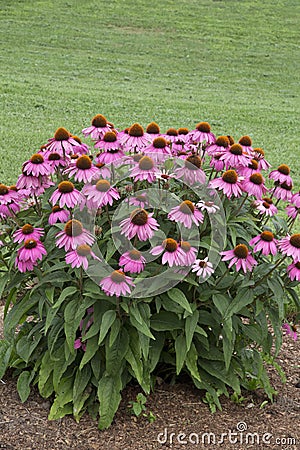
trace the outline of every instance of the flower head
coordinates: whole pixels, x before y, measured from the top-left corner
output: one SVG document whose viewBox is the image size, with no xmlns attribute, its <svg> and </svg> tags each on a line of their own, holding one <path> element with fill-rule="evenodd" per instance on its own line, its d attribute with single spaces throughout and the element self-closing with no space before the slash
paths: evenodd
<svg viewBox="0 0 300 450">
<path fill-rule="evenodd" d="M 269 177 L 269 178 L 279 182 L 280 184 L 285 183 L 290 186 L 291 185 L 293 184 L 292 178 L 290 176 L 290 167 L 285 164 L 281 164 L 277 169 L 270 172 Z"/>
<path fill-rule="evenodd" d="M 55 190 L 50 198 L 50 202 L 54 205 L 58 203 L 62 209 L 65 205 L 69 208 L 73 208 L 78 205 L 82 204 L 85 200 L 83 194 L 77 190 L 72 182 L 68 181 L 63 181 L 57 186 L 59 187 Z"/>
<path fill-rule="evenodd" d="M 198 143 L 205 142 L 210 144 L 215 142 L 217 140 L 216 139 L 215 135 L 211 132 L 211 128 L 209 123 L 207 122 L 201 122 L 196 125 L 196 128 L 189 133 L 190 135 L 191 140 Z"/>
<path fill-rule="evenodd" d="M 289 235 L 285 237 L 279 241 L 278 246 L 281 252 L 285 255 L 290 256 L 292 257 L 295 262 L 300 261 L 300 234 L 292 234 L 294 235 Z"/>
<path fill-rule="evenodd" d="M 184 200 L 179 206 L 172 208 L 168 215 L 169 219 L 183 224 L 187 228 L 191 229 L 193 222 L 197 226 L 203 222 L 204 217 L 202 213 L 195 207 L 194 203 L 188 200 Z"/>
<path fill-rule="evenodd" d="M 125 295 L 130 294 L 131 288 L 135 286 L 131 278 L 125 275 L 122 270 L 115 270 L 108 276 L 102 279 L 100 283 L 100 286 L 105 293 L 109 296 L 115 295 L 118 297 L 121 295 Z"/>
<path fill-rule="evenodd" d="M 264 231 L 259 235 L 250 240 L 249 245 L 254 247 L 253 251 L 256 252 L 262 251 L 262 254 L 266 256 L 270 254 L 275 255 L 277 252 L 277 241 L 274 237 L 273 233 L 269 231 Z"/>
<path fill-rule="evenodd" d="M 77 158 L 67 169 L 65 169 L 64 173 L 68 174 L 70 178 L 74 177 L 75 181 L 82 182 L 86 183 L 91 181 L 98 173 L 99 171 L 97 167 L 93 165 L 91 160 L 88 155 L 82 155 Z"/>
<path fill-rule="evenodd" d="M 247 178 L 242 181 L 242 186 L 243 190 L 249 194 L 254 196 L 258 199 L 261 199 L 263 195 L 267 192 L 267 189 L 264 184 L 264 179 L 260 173 L 259 172 L 255 172 Z"/>
<path fill-rule="evenodd" d="M 91 233 L 84 229 L 81 222 L 75 219 L 70 219 L 66 224 L 63 230 L 56 235 L 56 245 L 60 248 L 64 247 L 66 251 L 75 250 L 79 246 L 85 244 L 92 245 L 94 241 L 94 238 Z"/>
<path fill-rule="evenodd" d="M 144 270 L 146 259 L 142 256 L 141 252 L 135 249 L 128 251 L 121 255 L 119 262 L 119 265 L 124 268 L 122 269 L 126 272 L 135 273 L 139 273 Z"/>
<path fill-rule="evenodd" d="M 66 223 L 70 218 L 70 213 L 69 211 L 64 209 L 57 205 L 55 205 L 52 209 L 52 211 L 50 215 L 49 216 L 48 222 L 50 225 L 54 225 L 54 224 L 59 222 L 62 223 Z"/>
<path fill-rule="evenodd" d="M 29 239 L 33 239 L 39 241 L 44 232 L 42 228 L 35 228 L 31 225 L 29 224 L 25 224 L 22 228 L 16 231 L 13 236 L 14 236 L 14 242 L 16 242 L 20 243 Z"/>
<path fill-rule="evenodd" d="M 194 263 L 192 267 L 192 272 L 196 272 L 196 275 L 201 278 L 205 279 L 211 276 L 214 272 L 213 266 L 211 262 L 208 261 L 208 257 L 207 257 L 202 260 L 198 259 L 194 262 Z"/>
<path fill-rule="evenodd" d="M 42 154 L 38 153 L 33 155 L 32 156 L 29 161 L 25 162 L 23 166 L 24 171 L 29 175 L 37 177 L 40 175 L 49 175 L 54 172 L 52 171 L 54 170 L 47 160 L 45 160 Z"/>
<path fill-rule="evenodd" d="M 98 180 L 95 184 L 91 184 L 83 186 L 82 192 L 87 198 L 87 206 L 90 208 L 99 208 L 108 204 L 112 205 L 114 201 L 119 199 L 120 195 L 116 188 L 112 187 L 108 180 Z"/>
<path fill-rule="evenodd" d="M 158 173 L 158 169 L 156 168 L 154 160 L 151 157 L 147 156 L 143 156 L 138 162 L 135 167 L 131 170 L 130 176 L 134 177 L 134 181 L 143 181 L 145 180 L 149 182 L 149 183 L 153 183 L 156 179 L 157 173 Z"/>
<path fill-rule="evenodd" d="M 222 257 L 223 255 L 222 261 L 229 261 L 229 268 L 235 265 L 237 272 L 241 269 L 246 273 L 248 271 L 252 271 L 253 267 L 257 265 L 257 261 L 252 257 L 249 251 L 247 246 L 243 244 L 238 244 L 233 250 L 225 251 L 221 252 Z"/>
<path fill-rule="evenodd" d="M 233 197 L 231 196 L 240 197 L 242 194 L 242 186 L 241 182 L 242 182 L 241 178 L 239 178 L 237 172 L 234 170 L 227 170 L 227 171 L 223 173 L 222 177 L 218 178 L 213 179 L 215 180 L 210 181 L 210 187 L 219 189 L 219 190 L 223 191 L 225 195 L 229 198 Z"/>
<path fill-rule="evenodd" d="M 145 241 L 153 237 L 155 231 L 158 229 L 159 225 L 157 221 L 153 218 L 153 214 L 148 214 L 145 210 L 141 208 L 137 208 L 131 213 L 130 217 L 125 219 L 120 222 L 121 230 L 121 234 L 124 234 L 128 239 L 132 239 L 133 237 L 137 236 L 140 241 Z"/>
<path fill-rule="evenodd" d="M 152 248 L 149 252 L 153 255 L 158 255 L 163 253 L 162 260 L 162 264 L 168 263 L 169 267 L 176 266 L 184 266 L 186 257 L 184 250 L 180 246 L 177 241 L 171 238 L 168 238 L 163 241 L 161 245 Z"/>
<path fill-rule="evenodd" d="M 286 323 L 282 325 L 282 329 L 284 329 L 289 336 L 295 341 L 297 340 L 297 329 L 295 325 L 291 325 L 287 323 Z"/>
<path fill-rule="evenodd" d="M 74 268 L 77 268 L 82 267 L 86 270 L 87 270 L 89 262 L 88 261 L 88 257 L 99 260 L 99 259 L 92 251 L 90 246 L 86 244 L 81 244 L 75 249 L 71 250 L 67 253 L 65 257 L 66 263 L 71 265 L 73 269 Z"/>
<path fill-rule="evenodd" d="M 97 115 L 93 117 L 91 126 L 86 128 L 82 130 L 82 132 L 86 137 L 89 136 L 94 140 L 98 140 L 102 138 L 105 134 L 107 132 L 111 131 L 111 126 L 105 117 L 101 114 L 97 114 Z"/>
<path fill-rule="evenodd" d="M 21 273 L 22 272 L 31 271 L 37 265 L 39 260 L 42 260 L 43 255 L 48 254 L 44 246 L 40 241 L 30 238 L 25 241 L 23 246 L 18 250 L 15 265 Z"/>
</svg>

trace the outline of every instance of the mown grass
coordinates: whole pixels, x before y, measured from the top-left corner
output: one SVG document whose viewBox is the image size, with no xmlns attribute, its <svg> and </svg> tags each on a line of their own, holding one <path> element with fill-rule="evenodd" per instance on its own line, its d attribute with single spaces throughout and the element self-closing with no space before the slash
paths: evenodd
<svg viewBox="0 0 300 450">
<path fill-rule="evenodd" d="M 166 1 L 124 0 L 101 1 L 89 0 L 82 2 L 68 0 L 0 1 L 0 50 L 1 60 L 0 83 L 1 106 L 0 115 L 1 144 L 0 149 L 0 181 L 7 183 L 14 182 L 23 161 L 39 148 L 54 132 L 57 127 L 65 126 L 77 135 L 83 127 L 88 126 L 93 115 L 103 113 L 120 129 L 138 120 L 144 125 L 155 119 L 163 128 L 186 125 L 192 129 L 199 120 L 208 120 L 216 134 L 230 133 L 237 138 L 243 134 L 251 134 L 255 146 L 263 147 L 272 163 L 288 162 L 293 167 L 293 176 L 300 181 L 300 153 L 297 135 L 300 108 L 299 95 L 299 20 L 300 4 L 298 0 L 275 1 L 195 0 Z"/>
</svg>

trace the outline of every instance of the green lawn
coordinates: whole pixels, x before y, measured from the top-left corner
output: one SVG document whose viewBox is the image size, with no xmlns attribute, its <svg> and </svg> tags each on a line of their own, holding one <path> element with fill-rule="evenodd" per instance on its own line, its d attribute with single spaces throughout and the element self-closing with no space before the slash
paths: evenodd
<svg viewBox="0 0 300 450">
<path fill-rule="evenodd" d="M 200 120 L 209 120 L 216 135 L 230 133 L 237 138 L 243 134 L 251 134 L 255 146 L 263 147 L 272 163 L 288 162 L 292 165 L 294 177 L 300 181 L 300 150 L 297 136 L 300 107 L 299 95 L 300 53 L 299 0 L 260 1 L 234 0 L 183 0 L 179 1 L 113 0 L 108 2 L 91 0 L 78 1 L 70 0 L 0 0 L 0 94 L 1 98 L 0 121 L 1 138 L 0 157 L 0 181 L 12 184 L 20 170 L 21 164 L 49 138 L 58 126 L 64 126 L 77 135 L 83 127 L 88 126 L 93 115 L 102 113 L 120 129 L 138 120 L 144 125 L 155 119 L 164 129 L 170 126 L 187 126 L 191 128 Z"/>
</svg>

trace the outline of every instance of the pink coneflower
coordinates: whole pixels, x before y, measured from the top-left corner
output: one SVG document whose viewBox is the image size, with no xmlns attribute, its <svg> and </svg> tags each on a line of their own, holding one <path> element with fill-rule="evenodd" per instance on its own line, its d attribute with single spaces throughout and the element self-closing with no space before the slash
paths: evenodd
<svg viewBox="0 0 300 450">
<path fill-rule="evenodd" d="M 86 244 L 81 244 L 75 249 L 68 252 L 65 257 L 66 263 L 71 265 L 72 268 L 76 268 L 83 267 L 85 271 L 86 270 L 88 269 L 89 261 L 88 262 L 88 257 L 99 260 L 99 258 L 92 251 L 90 246 Z"/>
<path fill-rule="evenodd" d="M 242 181 L 235 170 L 229 170 L 223 173 L 222 177 L 214 179 L 215 180 L 210 181 L 209 186 L 220 190 L 229 198 L 233 197 L 231 196 L 240 197 L 242 194 Z"/>
<path fill-rule="evenodd" d="M 226 167 L 232 167 L 237 168 L 240 166 L 246 167 L 249 163 L 250 156 L 243 151 L 243 147 L 239 144 L 234 144 L 220 156 L 220 160 L 224 160 Z"/>
<path fill-rule="evenodd" d="M 300 282 L 300 263 L 299 261 L 295 262 L 295 260 L 292 264 L 287 267 L 287 269 L 288 275 L 291 280 L 292 281 L 296 280 L 296 281 Z"/>
<path fill-rule="evenodd" d="M 36 153 L 26 162 L 24 163 L 23 168 L 26 173 L 27 174 L 32 176 L 37 177 L 40 175 L 49 175 L 53 173 L 54 169 L 49 163 L 47 160 L 45 160 L 42 154 Z"/>
<path fill-rule="evenodd" d="M 171 150 L 167 141 L 164 137 L 160 136 L 155 138 L 154 139 L 152 143 L 146 147 L 145 146 L 144 152 L 146 156 L 149 156 L 154 159 L 156 163 L 163 162 L 167 157 L 168 156 L 172 156 L 172 154 Z"/>
<path fill-rule="evenodd" d="M 85 137 L 90 136 L 93 140 L 97 140 L 102 139 L 106 132 L 107 132 L 111 131 L 112 127 L 111 126 L 105 117 L 101 114 L 97 114 L 92 120 L 92 125 L 82 130 L 82 132 Z"/>
<path fill-rule="evenodd" d="M 21 208 L 19 204 L 14 202 L 13 202 L 9 204 L 0 204 L 0 218 L 2 218 L 4 219 L 8 217 L 12 217 L 17 213 L 19 212 Z"/>
<path fill-rule="evenodd" d="M 286 212 L 288 216 L 292 218 L 292 219 L 296 219 L 300 211 L 300 208 L 298 208 L 295 206 L 291 204 L 289 204 L 285 209 Z"/>
<path fill-rule="evenodd" d="M 36 266 L 39 260 L 42 260 L 43 255 L 48 254 L 44 246 L 40 241 L 30 238 L 24 242 L 24 245 L 18 250 L 15 265 L 21 273 L 28 271 L 33 270 L 34 266 Z"/>
<path fill-rule="evenodd" d="M 187 185 L 193 185 L 199 183 L 204 184 L 206 180 L 205 172 L 201 169 L 202 163 L 201 158 L 197 155 L 189 155 L 185 160 L 184 166 L 179 168 L 174 171 L 177 177 L 182 179 Z"/>
<path fill-rule="evenodd" d="M 160 129 L 159 125 L 155 122 L 151 122 L 151 123 L 147 125 L 146 130 L 146 132 L 148 136 L 150 141 L 151 141 L 160 135 Z"/>
<path fill-rule="evenodd" d="M 104 135 L 101 140 L 100 140 L 95 144 L 95 148 L 99 148 L 99 149 L 104 151 L 105 152 L 109 152 L 113 153 L 117 152 L 121 150 L 121 145 L 119 140 L 118 139 L 116 132 L 112 131 L 107 131 Z"/>
<path fill-rule="evenodd" d="M 291 199 L 291 203 L 292 203 L 298 208 L 300 208 L 300 192 L 296 192 L 298 193 L 293 194 Z"/>
<path fill-rule="evenodd" d="M 246 136 L 242 136 L 239 140 L 239 143 L 242 147 L 244 152 L 245 152 L 250 155 L 254 154 L 253 153 L 252 143 L 252 139 L 248 135 L 244 135 Z"/>
<path fill-rule="evenodd" d="M 135 285 L 130 277 L 126 276 L 125 275 L 122 270 L 115 270 L 108 276 L 102 279 L 100 283 L 100 286 L 105 293 L 109 296 L 115 295 L 118 297 L 121 295 L 125 295 L 130 294 L 132 287 L 135 287 Z"/>
<path fill-rule="evenodd" d="M 284 329 L 291 338 L 295 341 L 297 340 L 297 329 L 295 325 L 291 325 L 287 323 L 286 323 L 282 325 L 282 329 Z"/>
<path fill-rule="evenodd" d="M 290 256 L 292 257 L 295 262 L 300 261 L 300 234 L 292 234 L 294 235 L 289 235 L 285 237 L 279 241 L 278 246 L 281 252 L 285 255 Z"/>
<path fill-rule="evenodd" d="M 121 234 L 125 234 L 128 239 L 132 239 L 133 237 L 137 236 L 140 241 L 145 241 L 153 237 L 154 233 L 159 227 L 158 222 L 153 218 L 153 214 L 148 214 L 144 209 L 138 208 L 131 213 L 130 217 L 125 219 L 120 222 L 121 230 Z"/>
<path fill-rule="evenodd" d="M 185 260 L 186 258 L 184 250 L 180 246 L 173 238 L 168 238 L 163 241 L 161 245 L 152 248 L 149 252 L 153 255 L 158 255 L 163 253 L 162 260 L 162 264 L 168 263 L 169 267 L 177 266 L 181 266 L 185 265 Z"/>
<path fill-rule="evenodd" d="M 110 178 L 111 176 L 111 172 L 109 168 L 103 163 L 96 162 L 95 166 L 98 168 L 98 176 L 95 176 L 96 181 L 99 177 L 106 179 Z"/>
<path fill-rule="evenodd" d="M 275 198 L 285 201 L 291 202 L 293 194 L 292 192 L 293 186 L 294 185 L 289 185 L 284 182 L 284 183 L 281 184 L 274 187 L 271 191 L 273 194 Z"/>
<path fill-rule="evenodd" d="M 42 228 L 35 228 L 31 225 L 29 224 L 25 224 L 22 228 L 18 230 L 13 234 L 14 239 L 14 242 L 20 243 L 29 239 L 33 239 L 34 240 L 39 241 L 42 235 L 43 237 L 44 233 L 44 232 Z"/>
<path fill-rule="evenodd" d="M 126 272 L 135 273 L 139 273 L 144 270 L 146 260 L 138 250 L 133 249 L 133 250 L 128 251 L 122 255 L 121 256 L 119 261 L 119 265 L 122 267 L 123 265 L 123 270 Z"/>
<path fill-rule="evenodd" d="M 48 158 L 47 160 L 49 164 L 53 169 L 64 168 L 68 165 L 68 163 L 67 159 L 64 159 L 63 156 L 56 152 L 51 152 L 53 153 L 49 153 Z"/>
<path fill-rule="evenodd" d="M 236 271 L 239 271 L 241 268 L 246 274 L 247 270 L 252 271 L 254 266 L 257 265 L 257 261 L 252 257 L 246 245 L 242 244 L 238 244 L 233 250 L 225 251 L 219 253 L 223 256 L 222 261 L 230 261 L 228 267 L 231 268 L 234 264 L 236 267 Z"/>
<path fill-rule="evenodd" d="M 134 123 L 129 129 L 127 135 L 126 133 L 121 137 L 120 142 L 124 145 L 124 149 L 130 152 L 134 152 L 139 151 L 146 147 L 148 143 L 148 137 L 149 136 L 145 135 L 143 127 L 139 124 L 138 123 Z"/>
<path fill-rule="evenodd" d="M 265 153 L 263 149 L 259 148 L 254 148 L 253 151 L 253 155 L 256 160 L 257 160 L 258 164 L 258 169 L 261 170 L 268 170 L 271 166 L 271 164 L 266 161 L 265 158 Z"/>
<path fill-rule="evenodd" d="M 114 201 L 120 199 L 120 195 L 116 188 L 113 188 L 108 180 L 98 180 L 95 184 L 89 185 L 85 185 L 82 190 L 82 192 L 87 198 L 87 206 L 91 208 L 99 208 L 108 204 L 112 205 Z"/>
<path fill-rule="evenodd" d="M 220 136 L 216 139 L 215 143 L 210 144 L 207 148 L 206 151 L 208 155 L 214 156 L 217 154 L 222 154 L 228 150 L 230 145 L 230 142 L 228 137 L 226 136 Z"/>
<path fill-rule="evenodd" d="M 249 177 L 255 173 L 259 172 L 258 161 L 254 159 L 250 160 L 247 166 L 241 166 L 237 168 L 237 170 L 240 176 L 242 176 L 246 178 Z"/>
<path fill-rule="evenodd" d="M 7 186 L 3 184 L 0 184 L 0 205 L 5 205 L 13 203 L 19 201 L 20 197 L 17 191 L 13 189 L 12 189 Z"/>
<path fill-rule="evenodd" d="M 191 246 L 191 244 L 187 241 L 181 241 L 179 244 L 184 253 L 184 255 L 182 259 L 183 261 L 182 265 L 186 266 L 190 266 L 195 262 L 197 253 L 197 249 Z"/>
<path fill-rule="evenodd" d="M 129 205 L 136 206 L 136 207 L 144 209 L 145 207 L 149 206 L 149 200 L 146 193 L 142 193 L 135 196 L 136 197 L 131 197 L 125 201 L 128 201 Z"/>
<path fill-rule="evenodd" d="M 269 231 L 264 231 L 259 235 L 250 240 L 249 245 L 253 247 L 253 251 L 256 252 L 262 251 L 262 254 L 266 256 L 270 254 L 275 255 L 277 254 L 277 241 L 274 237 L 273 233 Z"/>
<path fill-rule="evenodd" d="M 177 129 L 173 128 L 169 128 L 164 135 L 164 138 L 169 142 L 172 144 L 176 142 L 178 139 L 178 133 Z"/>
<path fill-rule="evenodd" d="M 211 276 L 214 272 L 213 266 L 211 262 L 208 261 L 208 257 L 207 257 L 202 260 L 198 259 L 194 262 L 194 263 L 192 267 L 192 272 L 196 272 L 196 275 L 201 278 L 205 279 Z"/>
<path fill-rule="evenodd" d="M 266 197 L 259 200 L 255 200 L 257 201 L 253 202 L 254 207 L 259 211 L 259 214 L 264 214 L 267 216 L 271 217 L 275 215 L 278 211 L 277 207 L 273 204 L 273 202 L 271 198 Z"/>
<path fill-rule="evenodd" d="M 86 155 L 83 155 L 74 160 L 68 168 L 64 170 L 64 174 L 68 174 L 69 178 L 74 177 L 75 181 L 87 183 L 91 181 L 95 176 L 99 175 L 99 171 L 97 167 L 92 164 L 90 157 Z"/>
<path fill-rule="evenodd" d="M 79 147 L 80 145 L 65 128 L 62 127 L 57 129 L 55 133 L 54 138 L 49 139 L 47 144 L 45 146 L 47 157 L 49 152 L 54 152 L 58 153 L 64 157 L 71 154 L 76 153 L 76 147 Z"/>
<path fill-rule="evenodd" d="M 242 181 L 242 189 L 247 193 L 254 196 L 258 199 L 262 199 L 262 196 L 267 192 L 267 188 L 264 184 L 264 179 L 262 175 L 258 172 L 251 174 L 249 178 L 247 178 Z"/>
<path fill-rule="evenodd" d="M 75 250 L 79 246 L 85 244 L 92 245 L 94 241 L 94 238 L 90 232 L 84 229 L 80 221 L 73 219 L 67 222 L 63 230 L 56 235 L 56 245 L 60 248 L 64 247 L 66 251 Z"/>
<path fill-rule="evenodd" d="M 205 211 L 209 214 L 213 214 L 217 212 L 220 208 L 211 201 L 206 201 L 200 200 L 196 205 L 202 212 Z"/>
<path fill-rule="evenodd" d="M 211 128 L 209 123 L 207 122 L 201 122 L 196 125 L 196 129 L 191 131 L 189 135 L 192 141 L 199 143 L 205 142 L 209 144 L 213 143 L 217 140 L 216 139 L 215 135 L 211 132 Z"/>
<path fill-rule="evenodd" d="M 86 343 L 84 342 L 82 342 L 83 336 L 80 337 L 74 341 L 74 349 L 76 350 L 82 348 L 82 349 L 85 353 L 86 349 Z"/>
<path fill-rule="evenodd" d="M 73 208 L 77 205 L 84 203 L 85 199 L 82 193 L 75 189 L 74 184 L 69 181 L 62 181 L 58 186 L 58 187 L 53 193 L 49 200 L 54 206 L 57 202 L 62 209 L 65 205 L 69 208 Z"/>
<path fill-rule="evenodd" d="M 284 183 L 290 186 L 291 185 L 293 184 L 292 178 L 290 176 L 290 169 L 288 165 L 282 164 L 277 169 L 270 172 L 269 177 L 269 178 L 279 182 L 280 184 Z"/>
<path fill-rule="evenodd" d="M 202 223 L 204 218 L 203 214 L 199 211 L 191 201 L 185 199 L 179 206 L 172 208 L 168 215 L 169 219 L 183 224 L 187 228 L 191 228 L 193 223 L 197 226 Z"/>
<path fill-rule="evenodd" d="M 215 153 L 211 159 L 210 163 L 210 167 L 214 168 L 217 171 L 215 172 L 223 171 L 223 170 L 225 167 L 225 163 L 220 158 L 222 154 L 220 153 Z"/>
<path fill-rule="evenodd" d="M 28 190 L 37 189 L 41 187 L 42 185 L 42 181 L 46 178 L 44 177 L 37 177 L 30 175 L 27 174 L 23 167 L 22 171 L 22 174 L 19 176 L 17 181 L 16 186 L 18 190 Z"/>
<path fill-rule="evenodd" d="M 129 176 L 134 177 L 134 181 L 143 181 L 145 180 L 149 182 L 149 183 L 153 183 L 156 179 L 156 178 L 158 171 L 157 167 L 156 167 L 153 159 L 148 156 L 143 156 L 136 165 L 133 169 L 132 168 Z"/>
<path fill-rule="evenodd" d="M 69 211 L 62 208 L 57 205 L 55 205 L 52 209 L 52 211 L 50 215 L 49 214 L 48 222 L 50 225 L 54 225 L 56 223 L 66 223 L 70 218 L 70 213 Z"/>
</svg>

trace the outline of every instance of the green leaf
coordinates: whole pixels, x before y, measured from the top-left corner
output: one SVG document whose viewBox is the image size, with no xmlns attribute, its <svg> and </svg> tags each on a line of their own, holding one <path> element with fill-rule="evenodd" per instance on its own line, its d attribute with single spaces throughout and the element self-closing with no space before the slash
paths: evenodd
<svg viewBox="0 0 300 450">
<path fill-rule="evenodd" d="M 35 372 L 24 371 L 18 376 L 17 387 L 18 393 L 20 397 L 22 403 L 24 403 L 28 398 L 30 394 L 30 384 L 34 376 Z"/>
<path fill-rule="evenodd" d="M 0 339 L 0 380 L 4 375 L 8 366 L 12 350 L 12 347 L 8 341 Z"/>
<path fill-rule="evenodd" d="M 125 361 L 125 356 L 128 350 L 129 344 L 129 338 L 128 333 L 125 328 L 123 328 L 112 346 L 110 348 L 108 341 L 106 341 L 105 352 L 106 350 L 106 370 L 107 374 L 111 376 L 115 376 L 120 373 L 120 371 Z"/>
<path fill-rule="evenodd" d="M 244 288 L 239 291 L 238 292 L 235 298 L 231 301 L 224 314 L 224 319 L 226 320 L 230 318 L 233 315 L 237 313 L 246 306 L 251 303 L 252 303 L 254 295 L 252 290 L 248 288 Z"/>
<path fill-rule="evenodd" d="M 186 337 L 182 334 L 178 335 L 175 341 L 176 361 L 176 373 L 178 376 L 183 367 L 187 352 Z"/>
<path fill-rule="evenodd" d="M 36 297 L 30 297 L 29 291 L 22 299 L 22 300 L 13 306 L 7 315 L 4 321 L 4 336 L 9 336 L 10 332 L 15 329 L 15 328 L 20 322 L 23 317 L 30 311 L 33 306 L 37 304 L 38 300 Z"/>
<path fill-rule="evenodd" d="M 121 400 L 121 396 L 120 392 L 122 388 L 121 380 L 119 376 L 111 376 L 106 373 L 101 379 L 98 386 L 98 397 L 100 404 L 99 412 L 100 414 L 100 418 L 98 426 L 100 430 L 107 428 L 111 425 L 115 414 L 119 406 Z"/>
<path fill-rule="evenodd" d="M 93 337 L 86 341 L 86 351 L 85 351 L 79 366 L 79 369 L 82 370 L 87 363 L 91 360 L 99 349 L 98 340 L 98 336 L 93 336 Z"/>
<path fill-rule="evenodd" d="M 73 413 L 76 421 L 80 418 L 80 413 L 89 394 L 84 392 L 89 384 L 91 376 L 91 369 L 89 365 L 86 365 L 82 370 L 78 369 L 76 373 L 73 388 Z"/>
<path fill-rule="evenodd" d="M 230 299 L 226 296 L 221 294 L 214 294 L 212 297 L 213 302 L 215 306 L 220 313 L 223 318 L 225 314 L 225 312 L 228 308 L 230 303 Z"/>
<path fill-rule="evenodd" d="M 109 341 L 109 346 L 111 347 L 114 343 L 120 331 L 121 326 L 121 322 L 119 318 L 116 318 L 116 319 L 112 325 L 111 327 Z"/>
<path fill-rule="evenodd" d="M 183 325 L 183 320 L 179 319 L 177 315 L 174 313 L 161 310 L 159 313 L 153 314 L 152 318 L 151 319 L 151 328 L 156 331 L 170 331 L 178 329 L 182 329 Z"/>
<path fill-rule="evenodd" d="M 78 287 L 73 286 L 69 286 L 65 288 L 64 288 L 61 293 L 57 301 L 53 306 L 53 309 L 55 309 L 59 308 L 66 298 L 73 295 L 77 292 L 78 292 Z"/>
<path fill-rule="evenodd" d="M 192 376 L 194 378 L 199 381 L 201 381 L 197 363 L 198 359 L 198 356 L 196 348 L 193 342 L 189 350 L 186 357 L 186 365 Z"/>
<path fill-rule="evenodd" d="M 180 289 L 176 288 L 173 288 L 167 292 L 167 294 L 171 300 L 172 300 L 181 306 L 187 311 L 191 314 L 193 313 L 190 304 L 187 299 L 185 295 Z"/>
<path fill-rule="evenodd" d="M 148 325 L 142 316 L 139 310 L 135 307 L 136 308 L 131 307 L 129 311 L 131 324 L 138 330 L 146 336 L 154 340 L 155 339 L 153 335 L 150 330 L 149 326 Z"/>
<path fill-rule="evenodd" d="M 99 346 L 102 343 L 106 336 L 110 328 L 114 322 L 116 318 L 116 311 L 114 310 L 107 310 L 103 315 L 100 327 L 100 333 L 98 343 Z"/>
<path fill-rule="evenodd" d="M 56 420 L 61 418 L 68 414 L 72 414 L 73 410 L 73 407 L 71 403 L 73 398 L 73 384 L 74 380 L 72 376 L 67 378 L 63 378 L 60 382 L 57 388 L 56 393 L 56 397 L 52 405 L 48 418 L 50 420 Z"/>
<path fill-rule="evenodd" d="M 189 350 L 192 342 L 193 338 L 197 325 L 199 317 L 199 311 L 195 310 L 193 314 L 193 315 L 188 316 L 185 320 L 185 327 L 186 343 L 187 351 Z"/>
</svg>

